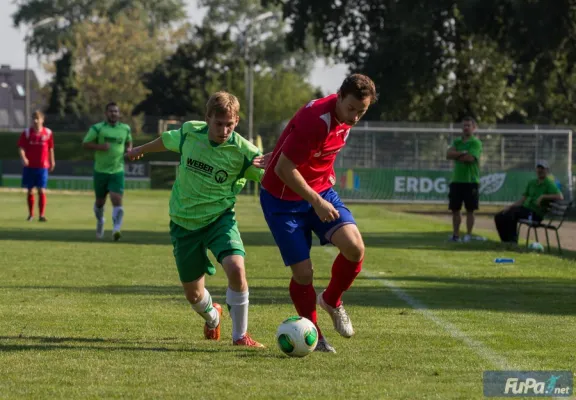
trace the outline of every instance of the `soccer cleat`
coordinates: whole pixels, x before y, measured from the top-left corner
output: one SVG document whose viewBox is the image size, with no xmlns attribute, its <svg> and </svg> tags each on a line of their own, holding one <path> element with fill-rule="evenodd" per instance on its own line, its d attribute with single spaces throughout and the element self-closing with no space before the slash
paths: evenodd
<svg viewBox="0 0 576 400">
<path fill-rule="evenodd" d="M 460 242 L 460 238 L 458 236 L 454 235 L 453 235 L 447 240 L 450 242 L 456 242 L 456 243 Z"/>
<path fill-rule="evenodd" d="M 102 239 L 104 236 L 104 227 L 105 219 L 101 219 L 103 220 L 97 222 L 96 232 L 96 236 L 98 239 Z"/>
<path fill-rule="evenodd" d="M 206 339 L 211 340 L 220 340 L 221 326 L 222 308 L 220 304 L 216 303 L 211 304 L 215 310 L 216 309 L 219 315 L 219 319 L 218 324 L 215 328 L 211 328 L 209 327 L 207 322 L 205 323 L 204 328 L 204 335 Z"/>
<path fill-rule="evenodd" d="M 468 234 L 467 234 L 463 237 L 462 241 L 465 243 L 467 243 L 471 241 L 472 240 L 472 236 Z"/>
<path fill-rule="evenodd" d="M 31 221 L 35 218 L 31 215 L 29 215 L 26 220 L 27 221 Z"/>
<path fill-rule="evenodd" d="M 113 237 L 114 241 L 118 241 L 121 237 L 122 236 L 120 231 L 117 231 L 113 232 Z"/>
<path fill-rule="evenodd" d="M 242 338 L 235 341 L 233 341 L 233 345 L 260 348 L 264 348 L 266 347 L 262 344 L 252 339 L 248 333 L 246 333 Z"/>
<path fill-rule="evenodd" d="M 318 341 L 315 349 L 313 350 L 319 352 L 336 353 L 336 350 L 327 342 L 325 338 L 321 337 Z"/>
<path fill-rule="evenodd" d="M 355 333 L 350 320 L 342 304 L 337 307 L 332 307 L 325 302 L 323 298 L 323 291 L 317 296 L 317 304 L 322 308 L 329 314 L 332 319 L 335 330 L 342 336 L 346 338 L 352 337 Z"/>
<path fill-rule="evenodd" d="M 47 222 L 47 220 L 45 216 L 41 216 L 40 218 L 39 216 L 39 222 Z"/>
</svg>

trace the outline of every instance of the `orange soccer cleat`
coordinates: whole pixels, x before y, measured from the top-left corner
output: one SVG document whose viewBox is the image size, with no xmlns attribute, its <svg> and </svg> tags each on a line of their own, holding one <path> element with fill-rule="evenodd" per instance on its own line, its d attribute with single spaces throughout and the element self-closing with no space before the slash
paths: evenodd
<svg viewBox="0 0 576 400">
<path fill-rule="evenodd" d="M 206 322 L 204 326 L 204 335 L 206 339 L 211 340 L 219 340 L 221 331 L 220 326 L 221 328 L 222 309 L 221 305 L 217 303 L 213 303 L 212 305 L 214 309 L 216 309 L 219 315 L 219 320 L 218 325 L 214 328 L 210 328 Z"/>
<path fill-rule="evenodd" d="M 253 347 L 260 348 L 264 348 L 266 347 L 262 344 L 252 339 L 248 333 L 246 333 L 242 338 L 235 341 L 233 341 L 233 345 L 240 346 Z"/>
</svg>

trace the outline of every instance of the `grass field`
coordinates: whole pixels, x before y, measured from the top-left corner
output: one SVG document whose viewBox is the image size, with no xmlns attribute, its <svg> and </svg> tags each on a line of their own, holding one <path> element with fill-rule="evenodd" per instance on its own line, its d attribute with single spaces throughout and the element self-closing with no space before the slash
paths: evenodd
<svg viewBox="0 0 576 400">
<path fill-rule="evenodd" d="M 314 354 L 302 359 L 289 359 L 277 350 L 274 337 L 277 326 L 285 318 L 294 314 L 287 290 L 289 278 L 265 224 L 257 202 L 252 198 L 241 198 L 237 207 L 239 224 L 247 250 L 247 268 L 251 300 L 249 332 L 269 347 L 264 350 L 244 350 L 231 346 L 231 320 L 223 319 L 223 340 L 216 343 L 203 340 L 202 321 L 187 305 L 177 278 L 167 228 L 167 192 L 130 192 L 126 194 L 124 238 L 121 242 L 95 241 L 91 195 L 49 194 L 48 224 L 27 223 L 24 194 L 0 192 L 0 398 L 82 399 L 87 398 L 214 399 L 291 398 L 353 399 L 482 399 L 482 373 L 486 370 L 576 370 L 576 263 L 548 255 L 507 253 L 494 241 L 465 244 L 448 244 L 449 226 L 437 219 L 388 211 L 385 206 L 351 206 L 368 246 L 363 272 L 343 299 L 357 333 L 351 340 L 339 337 L 333 330 L 328 316 L 320 310 L 320 323 L 338 354 Z M 327 286 L 334 248 L 313 247 L 317 291 Z M 207 282 L 215 300 L 224 304 L 226 283 L 222 269 Z M 499 265 L 492 261 L 498 256 L 513 256 L 515 264 Z"/>
</svg>

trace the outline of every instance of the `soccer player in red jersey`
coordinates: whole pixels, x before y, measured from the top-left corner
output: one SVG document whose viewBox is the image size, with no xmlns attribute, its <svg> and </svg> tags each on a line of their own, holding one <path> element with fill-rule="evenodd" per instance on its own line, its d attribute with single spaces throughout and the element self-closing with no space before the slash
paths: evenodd
<svg viewBox="0 0 576 400">
<path fill-rule="evenodd" d="M 38 110 L 33 113 L 33 126 L 25 130 L 21 135 L 18 142 L 19 154 L 23 165 L 22 186 L 28 189 L 27 198 L 29 214 L 27 220 L 30 221 L 34 218 L 34 197 L 33 188 L 36 187 L 38 191 L 39 201 L 39 222 L 46 222 L 45 214 L 46 202 L 46 195 L 45 190 L 47 186 L 48 178 L 48 171 L 52 172 L 55 167 L 54 140 L 52 131 L 44 126 L 44 114 Z"/>
<path fill-rule="evenodd" d="M 312 101 L 298 111 L 289 122 L 278 141 L 264 175 L 260 199 L 265 218 L 279 248 L 285 265 L 291 267 L 292 277 L 289 287 L 290 296 L 298 314 L 312 321 L 317 326 L 316 303 L 328 312 L 338 333 L 345 337 L 352 337 L 354 331 L 341 299 L 344 292 L 349 289 L 361 269 L 364 256 L 364 243 L 353 217 L 332 187 L 336 181 L 334 165 L 337 154 L 344 146 L 352 126 L 356 124 L 377 99 L 375 85 L 371 79 L 361 74 L 354 74 L 347 77 L 336 94 Z M 313 231 L 323 245 L 331 243 L 340 250 L 332 267 L 331 279 L 326 290 L 317 296 L 313 284 L 313 266 L 309 257 Z M 315 351 L 335 352 L 334 348 L 327 342 L 318 327 L 320 338 Z"/>
</svg>

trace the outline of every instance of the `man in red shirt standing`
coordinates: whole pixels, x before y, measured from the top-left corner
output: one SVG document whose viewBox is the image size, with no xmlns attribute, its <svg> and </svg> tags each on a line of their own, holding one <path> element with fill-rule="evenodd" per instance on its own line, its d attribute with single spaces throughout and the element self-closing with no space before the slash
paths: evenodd
<svg viewBox="0 0 576 400">
<path fill-rule="evenodd" d="M 45 190 L 48 180 L 48 171 L 52 172 L 55 166 L 54 143 L 52 131 L 44 126 L 44 114 L 38 110 L 33 113 L 33 127 L 28 128 L 22 133 L 18 142 L 19 152 L 23 164 L 22 187 L 28 188 L 28 203 L 29 215 L 27 219 L 30 222 L 34 216 L 34 197 L 33 188 L 37 187 L 39 198 L 39 222 L 46 222 L 45 214 L 46 200 L 46 195 Z"/>
<path fill-rule="evenodd" d="M 334 348 L 326 341 L 317 325 L 316 303 L 328 312 L 338 333 L 347 338 L 355 334 L 349 318 L 343 307 L 341 298 L 344 292 L 349 289 L 361 269 L 364 256 L 364 242 L 350 211 L 332 188 L 336 181 L 334 165 L 337 154 L 344 146 L 352 126 L 356 124 L 377 99 L 375 85 L 371 79 L 361 74 L 355 74 L 346 78 L 336 94 L 312 101 L 298 111 L 289 122 L 277 143 L 263 178 L 260 199 L 265 218 L 279 248 L 285 265 L 291 267 L 292 275 L 289 290 L 292 301 L 299 315 L 312 321 L 318 329 L 320 338 L 315 351 L 335 352 Z M 341 251 L 333 263 L 331 280 L 326 290 L 317 296 L 313 284 L 313 270 L 310 254 L 313 231 L 323 245 L 331 243 Z"/>
</svg>

